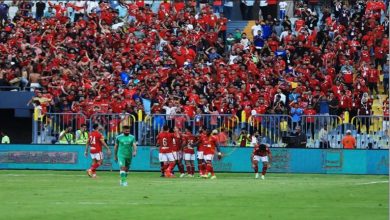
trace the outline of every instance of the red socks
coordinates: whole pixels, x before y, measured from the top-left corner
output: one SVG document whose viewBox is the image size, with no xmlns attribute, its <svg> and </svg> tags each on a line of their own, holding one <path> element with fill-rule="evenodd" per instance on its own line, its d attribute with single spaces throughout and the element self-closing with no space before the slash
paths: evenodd
<svg viewBox="0 0 390 220">
<path fill-rule="evenodd" d="M 190 175 L 192 174 L 192 170 L 190 165 L 186 165 L 187 174 Z"/>
<path fill-rule="evenodd" d="M 92 164 L 92 166 L 90 168 L 92 172 L 95 172 L 96 170 L 100 165 L 99 163 L 96 163 Z"/>
<path fill-rule="evenodd" d="M 185 173 L 183 164 L 181 162 L 177 162 L 179 170 L 180 173 L 183 174 Z"/>
<path fill-rule="evenodd" d="M 258 165 L 255 165 L 254 168 L 254 172 L 257 173 L 258 173 Z"/>
<path fill-rule="evenodd" d="M 200 175 L 203 175 L 202 164 L 198 164 L 198 170 Z"/>
<path fill-rule="evenodd" d="M 166 168 L 166 172 L 172 173 L 172 171 L 174 168 L 176 163 L 174 162 L 169 162 L 169 165 L 167 169 Z"/>
<path fill-rule="evenodd" d="M 202 172 L 202 174 L 208 174 L 206 173 L 207 169 L 206 164 L 204 163 L 203 162 L 201 166 Z"/>
<path fill-rule="evenodd" d="M 195 171 L 195 166 L 193 165 L 191 165 L 191 174 L 194 175 Z"/>
<path fill-rule="evenodd" d="M 268 167 L 266 166 L 268 165 L 263 165 L 262 171 L 262 175 L 265 175 Z"/>
<path fill-rule="evenodd" d="M 207 164 L 207 170 L 210 174 L 211 173 L 212 176 L 214 176 L 214 171 L 212 165 L 213 164 Z"/>
</svg>

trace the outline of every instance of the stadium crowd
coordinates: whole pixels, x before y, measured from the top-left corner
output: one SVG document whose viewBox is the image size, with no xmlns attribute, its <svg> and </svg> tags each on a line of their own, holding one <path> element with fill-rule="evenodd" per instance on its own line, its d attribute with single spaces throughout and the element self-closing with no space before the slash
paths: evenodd
<svg viewBox="0 0 390 220">
<path fill-rule="evenodd" d="M 0 0 L 0 84 L 32 89 L 37 95 L 35 104 L 41 105 L 44 112 L 81 112 L 88 116 L 94 113 L 120 113 L 127 112 L 131 114 L 145 109 L 142 99 L 151 100 L 151 113 L 186 114 L 192 118 L 197 114 L 240 114 L 244 111 L 246 115 L 267 114 L 290 114 L 294 120 L 300 121 L 301 115 L 341 115 L 348 110 L 351 119 L 354 115 L 372 115 L 372 101 L 377 97 L 382 75 L 384 89 L 388 90 L 389 17 L 387 11 L 388 1 L 374 0 L 336 0 L 327 5 L 320 5 L 317 0 L 295 1 L 294 20 L 282 13 L 273 13 L 274 2 L 281 3 L 285 1 L 268 1 L 271 10 L 267 10 L 267 1 L 260 1 L 260 12 L 251 33 L 227 33 L 228 20 L 220 9 L 230 1 L 201 1 L 200 7 L 195 1 L 162 1 L 157 13 L 153 13 L 149 5 L 140 0 L 134 2 L 118 1 L 115 5 L 105 1 L 76 1 L 72 3 L 43 2 L 15 1 L 18 11 L 11 21 L 6 15 L 10 7 Z M 36 13 L 31 13 L 32 4 L 36 4 Z"/>
</svg>

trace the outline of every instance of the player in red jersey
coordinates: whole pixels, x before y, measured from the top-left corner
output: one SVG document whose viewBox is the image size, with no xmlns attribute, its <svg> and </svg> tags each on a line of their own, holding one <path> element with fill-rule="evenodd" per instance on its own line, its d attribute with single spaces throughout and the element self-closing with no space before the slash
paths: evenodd
<svg viewBox="0 0 390 220">
<path fill-rule="evenodd" d="M 94 123 L 93 128 L 94 129 L 88 136 L 88 141 L 86 145 L 85 151 L 85 155 L 86 157 L 88 153 L 88 149 L 90 146 L 90 153 L 92 160 L 92 164 L 90 168 L 87 171 L 88 176 L 95 178 L 96 176 L 96 169 L 101 165 L 102 165 L 103 160 L 102 145 L 107 149 L 107 154 L 110 155 L 111 153 L 109 148 L 107 144 L 105 143 L 103 135 L 99 132 L 99 125 Z"/>
<path fill-rule="evenodd" d="M 251 154 L 252 165 L 254 169 L 255 173 L 255 177 L 257 180 L 259 176 L 258 169 L 258 163 L 260 160 L 263 164 L 261 179 L 264 179 L 268 168 L 271 167 L 272 154 L 267 144 L 256 144 L 253 151 L 252 156 Z"/>
<path fill-rule="evenodd" d="M 206 171 L 206 164 L 204 160 L 204 147 L 203 142 L 207 139 L 207 135 L 206 130 L 200 129 L 199 131 L 200 133 L 198 139 L 198 145 L 197 154 L 198 166 L 199 174 L 201 177 L 205 175 Z"/>
<path fill-rule="evenodd" d="M 217 150 L 219 159 L 221 156 L 221 154 L 218 143 L 218 135 L 217 137 L 218 131 L 216 130 L 211 131 L 213 132 L 208 131 L 208 133 L 207 138 L 203 141 L 204 151 L 204 159 L 206 163 L 206 166 L 207 174 L 205 174 L 201 177 L 208 178 L 206 177 L 211 177 L 211 179 L 216 179 L 216 178 L 212 164 L 213 158 L 214 158 L 215 150 Z"/>
<path fill-rule="evenodd" d="M 163 131 L 160 132 L 157 136 L 157 147 L 159 147 L 159 159 L 161 166 L 161 173 L 162 173 L 161 177 L 171 177 L 173 176 L 171 172 L 175 164 L 175 160 L 172 153 L 172 144 L 173 134 L 169 132 L 169 127 L 166 125 L 163 126 Z"/>
<path fill-rule="evenodd" d="M 172 142 L 172 153 L 175 160 L 175 165 L 177 165 L 179 169 L 180 174 L 180 178 L 182 178 L 185 176 L 184 167 L 182 163 L 183 156 L 182 147 L 182 136 L 178 128 L 176 126 L 172 131 L 171 133 L 173 133 Z"/>
<path fill-rule="evenodd" d="M 194 177 L 195 168 L 194 164 L 195 156 L 194 146 L 196 142 L 196 138 L 191 132 L 190 128 L 187 128 L 185 133 L 183 135 L 183 140 L 184 138 L 183 145 L 184 145 L 183 150 L 185 163 L 188 177 Z"/>
</svg>

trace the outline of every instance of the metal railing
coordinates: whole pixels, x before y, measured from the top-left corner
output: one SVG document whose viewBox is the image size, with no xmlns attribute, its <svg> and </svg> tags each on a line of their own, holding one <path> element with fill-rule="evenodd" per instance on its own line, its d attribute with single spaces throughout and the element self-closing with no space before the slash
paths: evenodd
<svg viewBox="0 0 390 220">
<path fill-rule="evenodd" d="M 389 148 L 389 132 L 390 128 L 389 117 L 377 116 L 357 116 L 351 119 L 351 123 L 343 123 L 342 119 L 338 116 L 332 115 L 303 115 L 298 123 L 293 123 L 292 117 L 288 115 L 253 115 L 246 119 L 241 121 L 236 115 L 228 114 L 200 114 L 190 117 L 185 114 L 170 115 L 160 114 L 156 114 L 148 115 L 143 119 L 142 115 L 120 114 L 95 114 L 89 117 L 79 113 L 48 113 L 40 118 L 34 117 L 33 124 L 33 143 L 37 144 L 42 143 L 42 144 L 59 143 L 58 139 L 61 132 L 68 127 L 72 127 L 71 133 L 74 133 L 82 124 L 86 124 L 91 131 L 93 124 L 99 124 L 108 144 L 114 144 L 116 136 L 121 133 L 122 126 L 126 125 L 130 126 L 131 133 L 136 136 L 139 144 L 146 145 L 155 145 L 157 134 L 161 131 L 163 126 L 167 125 L 171 128 L 177 127 L 181 132 L 188 128 L 196 135 L 198 134 L 200 129 L 205 129 L 223 131 L 228 137 L 227 144 L 239 146 L 238 140 L 242 130 L 247 131 L 251 135 L 257 135 L 261 137 L 260 141 L 270 144 L 273 147 L 286 147 L 288 144 L 288 138 L 294 138 L 295 125 L 299 125 L 306 136 L 307 142 L 306 147 L 311 148 L 321 148 L 325 139 L 329 148 L 342 148 L 342 140 L 347 130 L 351 130 L 353 135 L 357 141 L 357 148 L 362 149 L 378 149 Z"/>
<path fill-rule="evenodd" d="M 328 140 L 331 148 L 342 148 L 341 141 L 344 133 L 347 127 L 343 126 L 341 117 L 334 115 L 302 115 L 301 118 L 300 124 L 302 131 L 306 134 L 307 138 L 307 147 L 314 148 L 320 148 L 320 139 L 319 135 L 321 128 L 325 128 L 327 135 L 326 139 Z"/>
<path fill-rule="evenodd" d="M 389 148 L 389 136 L 390 124 L 389 117 L 381 116 L 367 116 L 359 115 L 361 116 L 356 116 L 352 118 L 350 127 L 352 127 L 352 134 L 356 139 L 358 148 L 381 149 L 385 149 Z"/>
<path fill-rule="evenodd" d="M 74 134 L 75 129 L 79 129 L 82 124 L 88 124 L 88 120 L 86 116 L 80 113 L 48 113 L 43 116 L 36 119 L 38 120 L 33 120 L 33 143 L 40 144 L 51 144 L 58 143 L 58 140 L 60 133 L 69 127 L 72 127 L 72 131 Z M 73 139 L 75 137 L 73 134 Z"/>
<path fill-rule="evenodd" d="M 130 114 L 104 114 L 96 113 L 98 114 L 93 114 L 90 118 L 90 124 L 89 129 L 91 132 L 93 124 L 97 124 L 101 127 L 101 131 L 105 137 L 107 144 L 114 144 L 116 136 L 120 134 L 122 131 L 122 127 L 124 126 L 128 126 L 130 127 L 130 131 L 131 133 L 136 135 L 138 130 L 137 125 L 138 127 L 137 122 L 135 116 Z"/>
<path fill-rule="evenodd" d="M 187 127 L 191 126 L 192 122 L 189 116 L 185 114 L 166 115 L 164 114 L 154 114 L 150 115 L 147 115 L 143 123 L 142 130 L 141 140 L 138 141 L 141 143 L 147 145 L 155 145 L 156 143 L 156 138 L 157 134 L 161 131 L 164 125 L 167 125 L 171 130 L 175 127 L 179 129 L 180 131 L 184 131 L 186 127 Z"/>
<path fill-rule="evenodd" d="M 198 134 L 200 129 L 207 129 L 212 130 L 216 129 L 220 131 L 222 130 L 226 131 L 228 135 L 230 140 L 233 140 L 234 133 L 234 129 L 237 127 L 239 120 L 237 116 L 229 114 L 200 114 L 196 115 L 192 118 L 185 114 L 168 115 L 162 114 L 153 114 L 147 116 L 142 124 L 142 137 L 139 142 L 146 145 L 156 145 L 156 138 L 157 134 L 161 131 L 163 126 L 167 124 L 169 128 L 177 127 L 180 131 L 184 131 L 188 127 L 194 134 Z"/>
<path fill-rule="evenodd" d="M 275 146 L 283 146 L 283 137 L 287 136 L 289 132 L 293 131 L 292 126 L 292 120 L 291 116 L 287 115 L 253 115 L 248 118 L 247 130 L 249 134 L 257 134 L 261 137 L 262 141 Z"/>
</svg>

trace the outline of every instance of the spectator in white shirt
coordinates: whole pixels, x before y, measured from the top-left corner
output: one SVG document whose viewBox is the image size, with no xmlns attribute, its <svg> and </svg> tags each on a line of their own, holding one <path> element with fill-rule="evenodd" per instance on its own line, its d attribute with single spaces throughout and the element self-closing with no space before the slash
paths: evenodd
<svg viewBox="0 0 390 220">
<path fill-rule="evenodd" d="M 94 0 L 91 0 L 87 1 L 87 13 L 98 12 L 99 10 L 99 5 L 98 1 Z"/>
<path fill-rule="evenodd" d="M 282 92 L 280 89 L 278 89 L 276 94 L 274 96 L 274 102 L 278 101 L 277 100 L 277 96 L 279 95 L 280 97 L 280 101 L 284 103 L 285 105 L 286 103 L 286 97 Z"/>
<path fill-rule="evenodd" d="M 176 115 L 176 114 L 178 107 L 175 106 L 174 107 L 172 102 L 169 102 L 168 106 L 166 105 L 165 104 L 162 108 L 165 110 L 165 114 L 167 115 L 166 121 L 167 119 L 167 123 L 170 128 L 173 128 L 175 124 L 174 115 Z"/>
<path fill-rule="evenodd" d="M 279 19 L 280 21 L 284 20 L 286 13 L 287 7 L 288 3 L 283 0 L 281 0 L 279 3 Z"/>
<path fill-rule="evenodd" d="M 253 37 L 257 36 L 259 33 L 258 31 L 260 31 L 260 35 L 261 33 L 262 28 L 259 21 L 257 20 L 256 19 L 255 26 L 254 24 L 251 28 Z"/>
<path fill-rule="evenodd" d="M 244 48 L 242 49 L 244 50 L 248 50 L 251 43 L 247 37 L 245 32 L 244 34 L 243 32 L 242 37 L 240 43 L 241 44 L 242 44 Z"/>
</svg>

